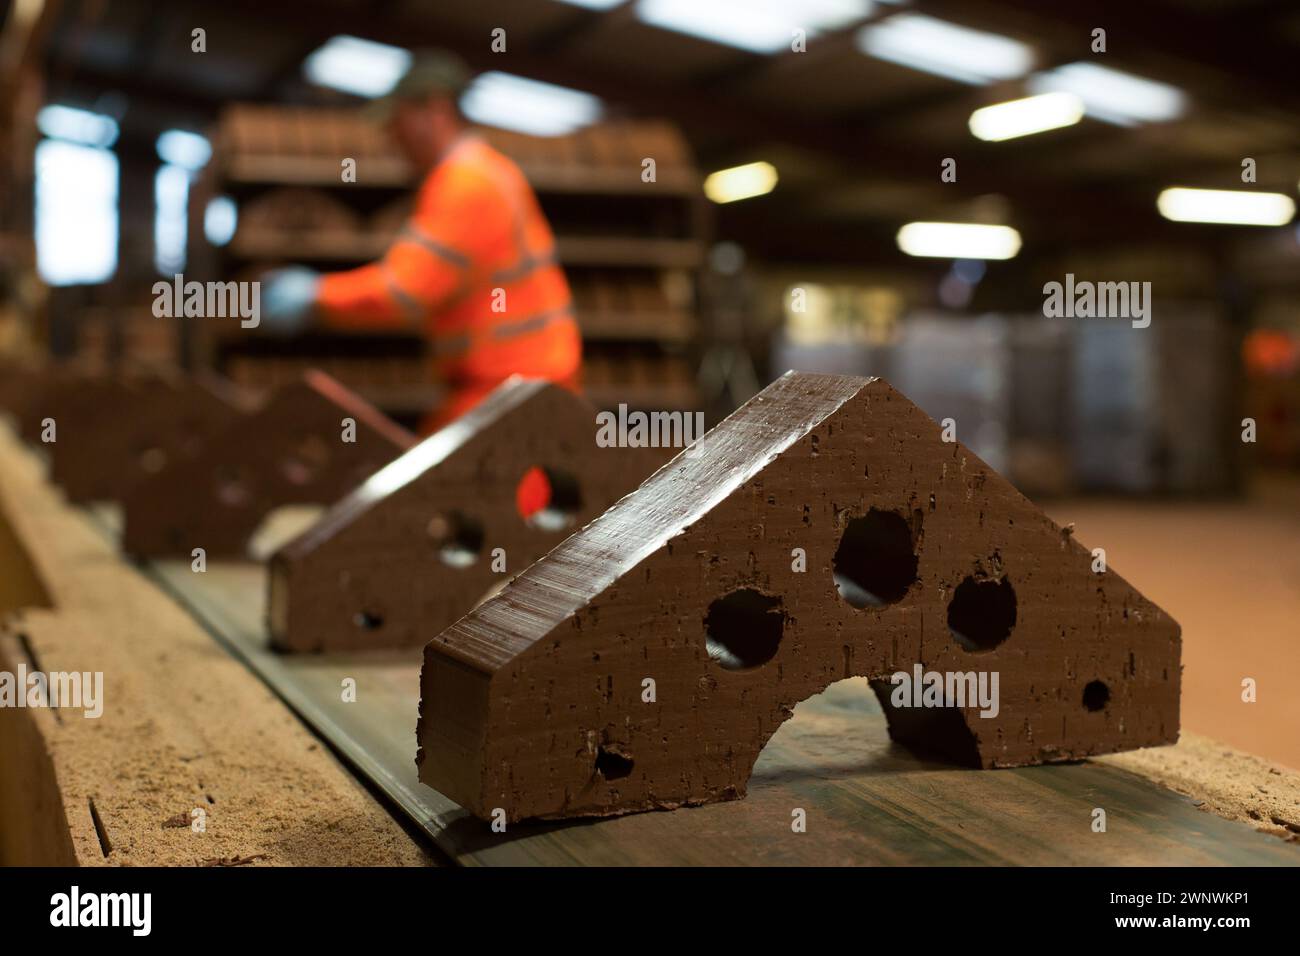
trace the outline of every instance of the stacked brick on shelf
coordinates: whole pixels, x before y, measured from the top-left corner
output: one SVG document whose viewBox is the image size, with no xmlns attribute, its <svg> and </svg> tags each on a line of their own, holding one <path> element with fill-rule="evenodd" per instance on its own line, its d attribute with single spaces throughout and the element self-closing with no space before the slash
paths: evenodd
<svg viewBox="0 0 1300 956">
<path fill-rule="evenodd" d="M 695 279 L 703 258 L 707 229 L 699 176 L 677 129 L 661 121 L 617 120 L 548 139 L 486 127 L 477 132 L 519 163 L 539 196 L 557 235 L 557 252 L 571 282 L 586 347 L 589 393 L 597 405 L 612 407 L 620 402 L 652 408 L 694 408 L 697 403 L 692 360 L 697 328 L 694 306 Z M 298 262 L 323 270 L 347 268 L 379 257 L 406 217 L 417 176 L 393 151 L 383 131 L 352 110 L 240 105 L 227 109 L 214 136 L 214 157 L 193 192 L 192 241 L 194 279 L 249 279 L 274 266 Z M 418 336 L 321 333 L 289 342 L 237 327 L 206 328 L 197 348 L 197 364 L 214 367 L 247 384 L 269 386 L 309 366 L 326 369 L 396 415 L 413 417 L 436 401 L 437 385 L 429 380 L 423 345 Z M 213 196 L 233 197 L 238 207 L 238 228 L 228 245 L 213 247 L 202 234 L 203 211 Z M 356 160 L 355 182 L 345 182 L 342 174 L 345 159 Z M 653 182 L 643 174 L 646 159 L 654 159 Z"/>
</svg>

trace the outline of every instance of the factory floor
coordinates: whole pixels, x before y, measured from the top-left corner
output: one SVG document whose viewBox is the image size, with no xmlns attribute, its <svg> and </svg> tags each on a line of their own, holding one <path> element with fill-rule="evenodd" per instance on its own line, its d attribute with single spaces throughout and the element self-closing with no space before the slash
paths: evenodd
<svg viewBox="0 0 1300 956">
<path fill-rule="evenodd" d="M 1300 479 L 1271 478 L 1258 481 L 1245 499 L 1234 501 L 1157 501 L 1056 500 L 1042 503 L 1048 514 L 1061 525 L 1074 521 L 1076 538 L 1088 548 L 1105 547 L 1108 565 L 1174 617 L 1182 626 L 1183 646 L 1182 727 L 1293 768 L 1300 768 Z M 1258 691 L 1255 704 L 1242 701 L 1244 678 L 1253 678 Z"/>
</svg>

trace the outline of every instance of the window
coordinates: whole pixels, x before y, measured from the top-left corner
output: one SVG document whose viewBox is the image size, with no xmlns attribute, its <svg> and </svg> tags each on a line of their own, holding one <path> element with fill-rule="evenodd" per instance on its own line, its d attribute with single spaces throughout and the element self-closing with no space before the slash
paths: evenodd
<svg viewBox="0 0 1300 956">
<path fill-rule="evenodd" d="M 183 270 L 186 258 L 187 216 L 189 173 L 185 168 L 172 164 L 164 164 L 157 172 L 155 178 L 155 266 L 159 273 L 166 276 L 171 276 Z"/>
<path fill-rule="evenodd" d="M 189 186 L 192 174 L 206 164 L 211 155 L 211 148 L 207 139 L 195 133 L 174 129 L 161 133 L 156 142 L 157 153 L 164 162 L 155 175 L 155 267 L 163 276 L 173 276 L 185 268 L 187 243 Z"/>
<path fill-rule="evenodd" d="M 117 157 L 109 149 L 58 139 L 44 139 L 36 147 L 35 232 L 38 271 L 42 279 L 51 285 L 104 282 L 112 276 L 117 267 L 119 168 Z"/>
</svg>

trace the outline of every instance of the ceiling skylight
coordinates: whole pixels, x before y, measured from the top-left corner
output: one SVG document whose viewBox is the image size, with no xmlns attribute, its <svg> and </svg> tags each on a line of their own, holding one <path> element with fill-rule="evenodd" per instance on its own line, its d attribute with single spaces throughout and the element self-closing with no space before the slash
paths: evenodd
<svg viewBox="0 0 1300 956">
<path fill-rule="evenodd" d="M 1034 60 L 1032 49 L 1025 44 L 1002 35 L 966 28 L 924 15 L 907 13 L 895 15 L 879 23 L 866 26 L 857 35 L 857 45 L 862 52 L 873 57 L 973 85 L 1018 77 L 1031 70 Z"/>
<path fill-rule="evenodd" d="M 375 98 L 390 92 L 409 67 L 412 59 L 411 53 L 405 49 L 341 34 L 332 38 L 306 58 L 303 65 L 304 74 L 310 82 L 368 98 Z"/>
<path fill-rule="evenodd" d="M 1128 126 L 1143 122 L 1157 122 L 1175 119 L 1187 109 L 1187 97 L 1179 88 L 1087 62 L 1077 62 L 1031 77 L 1028 82 L 1029 91 L 1036 93 L 1065 92 L 1078 96 L 1089 116 L 1113 124 Z"/>
<path fill-rule="evenodd" d="M 639 19 L 654 26 L 759 53 L 769 54 L 790 49 L 795 29 L 802 29 L 808 39 L 823 32 L 843 27 L 871 14 L 875 5 L 871 0 L 639 0 L 635 11 Z"/>
<path fill-rule="evenodd" d="M 479 75 L 464 93 L 460 105 L 465 114 L 475 122 L 540 136 L 554 136 L 563 135 L 598 121 L 603 113 L 603 104 L 599 98 L 586 93 L 497 71 L 492 71 Z"/>
</svg>

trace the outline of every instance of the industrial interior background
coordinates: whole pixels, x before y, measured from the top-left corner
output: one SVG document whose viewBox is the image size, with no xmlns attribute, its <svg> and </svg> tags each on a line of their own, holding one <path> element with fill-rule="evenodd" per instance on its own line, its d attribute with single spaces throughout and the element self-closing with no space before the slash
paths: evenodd
<svg viewBox="0 0 1300 956">
<path fill-rule="evenodd" d="M 1041 3 L 1030 0 L 679 2 L 672 0 L 317 0 L 310 4 L 241 0 L 12 0 L 0 36 L 0 137 L 6 164 L 0 225 L 0 347 L 6 355 L 41 352 L 99 367 L 208 366 L 253 389 L 274 386 L 313 366 L 329 372 L 407 424 L 437 401 L 417 337 L 321 333 L 285 339 L 223 323 L 155 319 L 152 286 L 160 277 L 247 278 L 288 262 L 335 270 L 375 259 L 404 217 L 415 177 L 357 108 L 391 86 L 416 48 L 454 50 L 479 74 L 461 106 L 527 173 L 555 230 L 585 339 L 584 387 L 599 406 L 705 410 L 712 424 L 787 368 L 883 375 L 935 417 L 956 419 L 959 437 L 1109 561 L 1185 627 L 1184 726 L 1300 767 L 1300 701 L 1282 689 L 1300 684 L 1300 246 L 1293 201 L 1300 183 L 1300 8 L 1280 0 Z M 1136 331 L 1127 320 L 1045 317 L 1044 283 L 1078 281 L 1151 283 L 1152 324 Z M 1083 115 L 1038 134 L 987 142 L 971 132 L 976 109 L 1042 93 L 1069 93 Z M 1259 224 L 1211 224 L 1167 219 L 1156 203 L 1163 190 L 1180 187 L 1269 194 L 1274 203 Z M 915 221 L 1013 226 L 1019 248 L 968 256 L 904 249 L 900 229 Z M 341 185 L 338 156 L 355 157 L 365 173 Z M 1259 703 L 1241 706 L 1242 679 L 1259 681 Z M 805 25 L 807 48 L 791 49 L 789 22 Z M 643 157 L 657 160 L 653 191 L 639 177 Z"/>
</svg>

